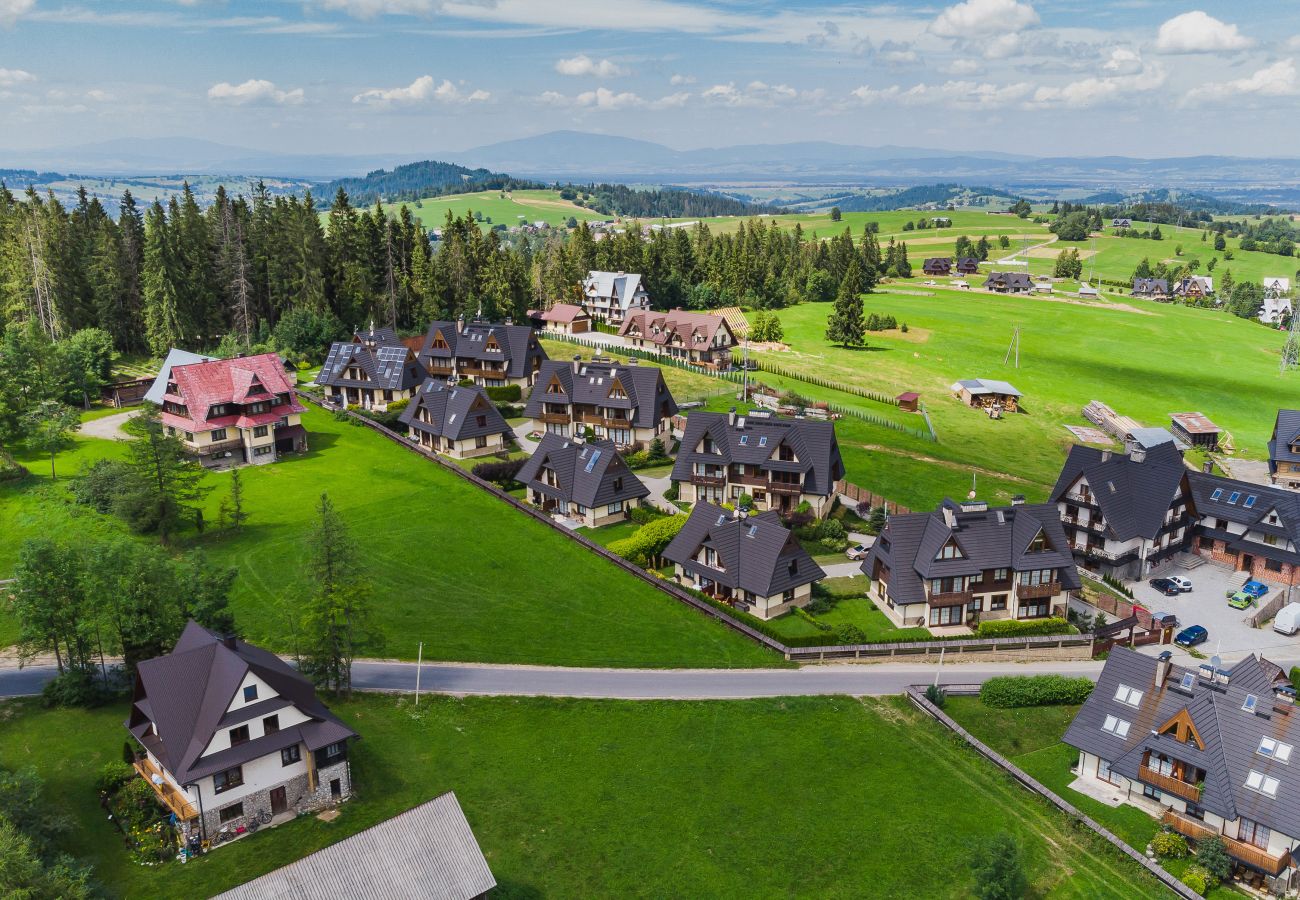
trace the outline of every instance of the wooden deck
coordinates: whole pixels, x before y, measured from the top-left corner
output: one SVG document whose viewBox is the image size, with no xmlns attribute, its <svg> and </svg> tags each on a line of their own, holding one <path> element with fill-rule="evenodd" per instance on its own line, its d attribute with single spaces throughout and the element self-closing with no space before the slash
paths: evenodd
<svg viewBox="0 0 1300 900">
<path fill-rule="evenodd" d="M 148 758 L 144 757 L 136 760 L 133 766 L 137 772 L 153 789 L 159 801 L 183 822 L 198 818 L 198 812 L 182 793 L 175 788 Z M 154 782 L 155 775 L 162 779 L 161 783 Z"/>
<path fill-rule="evenodd" d="M 1276 856 L 1245 842 L 1227 836 L 1197 820 L 1171 810 L 1166 811 L 1160 821 L 1169 826 L 1175 831 L 1194 840 L 1200 840 L 1217 836 L 1224 844 L 1231 857 L 1276 877 L 1290 864 L 1290 854 L 1286 852 Z"/>
</svg>

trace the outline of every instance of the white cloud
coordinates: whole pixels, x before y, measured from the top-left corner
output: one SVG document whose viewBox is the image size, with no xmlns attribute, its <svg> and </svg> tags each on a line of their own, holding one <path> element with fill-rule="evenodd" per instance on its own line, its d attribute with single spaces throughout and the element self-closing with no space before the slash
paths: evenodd
<svg viewBox="0 0 1300 900">
<path fill-rule="evenodd" d="M 1122 47 L 1112 48 L 1109 58 L 1103 66 L 1103 70 L 1114 75 L 1128 75 L 1135 74 L 1143 69 L 1140 55 L 1132 49 Z"/>
<path fill-rule="evenodd" d="M 645 101 L 635 93 L 629 92 L 614 92 L 604 87 L 600 87 L 592 91 L 580 93 L 575 99 L 575 104 L 580 107 L 588 107 L 604 111 L 620 110 L 644 105 Z"/>
<path fill-rule="evenodd" d="M 739 88 L 734 82 L 714 85 L 701 93 L 700 97 L 710 104 L 734 107 L 769 107 L 797 102 L 818 103 L 825 97 L 825 91 L 821 88 L 809 91 L 801 91 L 785 84 L 770 85 L 764 82 L 755 80 Z"/>
<path fill-rule="evenodd" d="M 943 67 L 943 71 L 947 74 L 959 76 L 968 76 L 982 73 L 985 67 L 979 62 L 975 60 L 963 58 L 958 58 Z"/>
<path fill-rule="evenodd" d="M 688 92 L 677 92 L 662 97 L 649 103 L 649 108 L 654 109 L 680 108 L 686 105 L 692 95 Z"/>
<path fill-rule="evenodd" d="M 1196 10 L 1173 17 L 1162 24 L 1157 32 L 1156 49 L 1163 53 L 1194 53 L 1238 50 L 1251 46 L 1253 41 L 1239 33 L 1238 27 L 1215 18 L 1200 10 Z"/>
<path fill-rule="evenodd" d="M 619 66 L 607 58 L 595 60 L 583 53 L 571 58 L 563 58 L 556 61 L 554 68 L 559 74 L 570 76 L 591 76 L 603 78 L 624 76 L 630 74 L 628 70 Z"/>
<path fill-rule="evenodd" d="M 615 111 L 636 108 L 658 110 L 683 107 L 692 95 L 687 92 L 679 92 L 667 95 L 654 100 L 648 100 L 632 92 L 616 92 L 600 86 L 594 90 L 582 92 L 572 97 L 553 91 L 545 91 L 537 98 L 542 104 L 558 107 L 571 107 L 599 111 Z"/>
<path fill-rule="evenodd" d="M 486 101 L 491 98 L 491 94 L 484 90 L 477 90 L 467 93 L 454 83 L 446 79 L 436 85 L 432 76 L 425 75 L 416 79 L 409 86 L 386 89 L 370 89 L 354 96 L 352 102 L 371 105 L 399 105 L 420 103 L 432 100 L 442 103 L 453 104 L 463 104 Z"/>
<path fill-rule="evenodd" d="M 670 80 L 670 84 L 677 86 L 691 84 L 695 83 L 696 77 L 692 75 L 674 74 Z"/>
<path fill-rule="evenodd" d="M 1001 32 L 1010 33 L 1039 23 L 1039 16 L 1030 4 L 1013 0 L 966 0 L 942 11 L 928 27 L 931 32 L 942 37 L 962 39 Z"/>
<path fill-rule="evenodd" d="M 1006 33 L 985 40 L 981 44 L 983 54 L 986 59 L 994 60 L 1005 59 L 1021 53 L 1023 46 L 1022 36 L 1018 33 Z"/>
<path fill-rule="evenodd" d="M 0 26 L 11 26 L 22 16 L 32 10 L 35 4 L 35 0 L 0 0 Z"/>
<path fill-rule="evenodd" d="M 915 49 L 899 45 L 887 48 L 882 47 L 879 56 L 885 62 L 892 65 L 906 65 L 918 62 L 919 56 Z"/>
<path fill-rule="evenodd" d="M 866 86 L 859 87 L 850 93 L 861 103 L 868 105 L 890 102 L 908 106 L 938 105 L 974 109 L 987 109 L 1007 106 L 1027 100 L 1035 88 L 1027 82 L 1017 82 L 1003 85 L 962 80 L 952 80 L 939 84 L 919 83 L 907 88 L 897 85 L 877 89 Z"/>
<path fill-rule="evenodd" d="M 342 10 L 358 18 L 372 18 L 376 16 L 389 14 L 398 15 L 429 16 L 440 10 L 443 4 L 440 0 L 317 0 L 317 4 L 327 9 Z"/>
<path fill-rule="evenodd" d="M 1300 80 L 1295 63 L 1288 58 L 1256 71 L 1247 77 L 1226 82 L 1205 84 L 1188 92 L 1184 100 L 1191 103 L 1229 99 L 1244 99 L 1250 97 L 1279 97 L 1300 95 Z"/>
<path fill-rule="evenodd" d="M 24 83 L 31 82 L 36 80 L 36 76 L 29 72 L 19 69 L 14 69 L 0 68 L 0 87 L 9 87 Z"/>
<path fill-rule="evenodd" d="M 108 92 L 98 89 L 93 89 L 86 92 L 85 96 L 89 100 L 99 103 L 111 102 L 116 99 L 114 95 Z"/>
<path fill-rule="evenodd" d="M 237 85 L 227 82 L 223 82 L 213 85 L 206 94 L 210 100 L 236 105 L 264 104 L 285 105 L 293 105 L 303 103 L 304 93 L 301 88 L 288 91 L 280 90 L 272 82 L 261 79 L 250 79 Z"/>
</svg>

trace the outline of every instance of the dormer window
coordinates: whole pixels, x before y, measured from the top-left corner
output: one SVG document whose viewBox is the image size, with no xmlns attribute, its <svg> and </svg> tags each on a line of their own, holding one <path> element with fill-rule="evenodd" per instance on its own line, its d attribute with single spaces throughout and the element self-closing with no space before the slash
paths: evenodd
<svg viewBox="0 0 1300 900">
<path fill-rule="evenodd" d="M 950 539 L 940 550 L 936 558 L 937 560 L 960 559 L 966 558 L 956 543 L 956 542 Z"/>
<path fill-rule="evenodd" d="M 1044 532 L 1041 529 L 1027 547 L 1027 552 L 1032 553 L 1039 553 L 1049 551 L 1053 549 L 1047 539 Z"/>
</svg>

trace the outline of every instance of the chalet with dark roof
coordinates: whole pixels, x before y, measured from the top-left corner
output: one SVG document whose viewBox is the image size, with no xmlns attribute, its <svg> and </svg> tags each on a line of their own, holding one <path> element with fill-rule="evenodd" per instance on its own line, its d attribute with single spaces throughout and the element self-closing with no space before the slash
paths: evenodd
<svg viewBox="0 0 1300 900">
<path fill-rule="evenodd" d="M 658 367 L 637 365 L 635 358 L 623 363 L 605 357 L 586 361 L 576 356 L 570 363 L 548 360 L 542 364 L 524 413 L 533 421 L 533 429 L 566 437 L 582 435 L 589 427 L 595 438 L 611 440 L 618 447 L 625 448 L 637 443 L 648 443 L 658 436 L 668 440 L 671 434 L 670 420 L 677 411 L 677 406 Z"/>
<path fill-rule="evenodd" d="M 1275 424 L 1268 444 L 1270 478 L 1273 483 L 1294 489 L 1300 488 L 1300 410 L 1279 409 L 1276 415 Z"/>
<path fill-rule="evenodd" d="M 545 511 L 580 521 L 584 525 L 592 528 L 626 520 L 631 510 L 649 495 L 649 490 L 626 464 L 611 441 L 605 440 L 582 442 L 548 433 L 543 435 L 538 447 L 517 474 L 516 479 L 524 484 L 531 502 Z"/>
<path fill-rule="evenodd" d="M 1267 886 L 1285 888 L 1297 871 L 1292 849 L 1300 844 L 1300 755 L 1300 713 L 1294 707 L 1295 692 L 1280 667 L 1253 655 L 1227 668 L 1210 661 L 1187 667 L 1173 664 L 1167 653 L 1157 659 L 1120 646 L 1112 650 L 1095 687 L 1062 738 L 1079 753 L 1074 773 L 1086 794 L 1107 796 L 1146 811 L 1170 829 L 1198 842 L 1217 837 L 1243 871 L 1267 878 Z"/>
<path fill-rule="evenodd" d="M 1245 571 L 1258 580 L 1283 585 L 1300 584 L 1300 495 L 1284 489 L 1251 483 L 1190 470 L 1187 476 L 1194 519 L 1192 551 L 1237 571 Z"/>
<path fill-rule="evenodd" d="M 991 272 L 984 283 L 984 289 L 999 293 L 1011 293 L 1015 294 L 1032 292 L 1034 288 L 1032 280 L 1027 272 Z"/>
<path fill-rule="evenodd" d="M 1125 217 L 1116 217 L 1112 219 L 1110 227 L 1118 229 L 1128 229 L 1132 227 L 1132 219 Z"/>
<path fill-rule="evenodd" d="M 1213 281 L 1212 276 L 1187 275 L 1175 282 L 1172 293 L 1174 297 L 1186 300 L 1199 300 L 1211 297 L 1213 293 Z"/>
<path fill-rule="evenodd" d="M 333 343 L 315 382 L 323 387 L 326 398 L 342 406 L 358 406 L 362 409 L 384 411 L 393 403 L 409 400 L 428 375 L 414 351 L 401 341 L 392 328 L 375 328 L 372 323 L 368 329 L 356 331 L 351 341 Z"/>
<path fill-rule="evenodd" d="M 687 502 L 733 503 L 743 495 L 749 495 L 756 508 L 790 512 L 806 501 L 818 517 L 829 513 L 835 494 L 835 483 L 844 477 L 844 467 L 832 422 L 779 417 L 757 409 L 739 416 L 733 408 L 728 414 L 699 411 L 690 412 L 670 478 L 679 484 L 680 499 Z"/>
<path fill-rule="evenodd" d="M 1167 279 L 1147 277 L 1149 278 L 1133 278 L 1132 296 L 1161 302 L 1169 300 L 1169 284 Z"/>
<path fill-rule="evenodd" d="M 464 386 L 431 379 L 425 381 L 398 419 L 399 423 L 407 427 L 409 440 L 429 450 L 462 459 L 501 453 L 507 450 L 514 437 L 513 431 L 481 386 Z"/>
<path fill-rule="evenodd" d="M 949 276 L 952 271 L 952 259 L 948 257 L 942 257 L 940 258 L 925 258 L 923 265 L 923 273 L 928 276 Z"/>
<path fill-rule="evenodd" d="M 516 384 L 525 389 L 531 386 L 538 370 L 547 357 L 531 326 L 460 321 L 435 321 L 430 324 L 417 358 L 431 377 L 440 379 L 472 380 L 477 384 L 490 387 Z"/>
<path fill-rule="evenodd" d="M 170 654 L 139 663 L 126 727 L 138 746 L 134 768 L 152 787 L 159 802 L 176 815 L 186 836 L 197 833 L 203 841 L 212 841 L 219 832 L 261 812 L 284 817 L 342 802 L 352 794 L 347 745 L 358 736 L 318 700 L 310 682 L 276 655 L 235 638 L 219 636 L 190 621 Z"/>
<path fill-rule="evenodd" d="M 1067 592 L 1080 586 L 1075 564 L 1055 507 L 1051 503 L 990 508 L 985 502 L 945 500 L 935 512 L 891 516 L 863 563 L 862 570 L 873 580 L 873 590 L 884 613 L 900 627 L 964 628 L 984 619 L 1032 619 L 1064 614 Z"/>
<path fill-rule="evenodd" d="M 980 259 L 976 257 L 958 257 L 956 263 L 956 274 L 965 276 L 978 274 L 980 263 Z"/>
<path fill-rule="evenodd" d="M 771 510 L 748 516 L 707 502 L 696 503 L 684 527 L 664 551 L 664 557 L 673 563 L 677 581 L 766 620 L 806 604 L 811 598 L 812 584 L 826 576 L 825 572 L 815 563 L 790 530 L 782 525 L 779 515 Z"/>
<path fill-rule="evenodd" d="M 663 354 L 693 364 L 715 369 L 729 369 L 731 365 L 731 351 L 738 342 L 726 320 L 720 316 L 675 309 L 667 312 L 636 310 L 626 316 L 618 333 L 634 347 L 654 349 Z"/>
</svg>

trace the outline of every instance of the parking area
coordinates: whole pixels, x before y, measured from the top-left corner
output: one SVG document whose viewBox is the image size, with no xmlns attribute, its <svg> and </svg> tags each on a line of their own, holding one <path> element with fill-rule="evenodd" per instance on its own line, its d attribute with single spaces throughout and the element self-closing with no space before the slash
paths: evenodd
<svg viewBox="0 0 1300 900">
<path fill-rule="evenodd" d="M 1247 579 L 1246 573 L 1207 563 L 1189 570 L 1177 567 L 1161 572 L 1161 576 L 1180 575 L 1191 580 L 1194 590 L 1175 597 L 1166 597 L 1145 582 L 1131 585 L 1136 600 L 1154 613 L 1174 613 L 1178 618 L 1180 630 L 1190 625 L 1201 625 L 1207 629 L 1210 639 L 1196 649 L 1208 656 L 1218 653 L 1226 660 L 1238 659 L 1252 652 L 1260 652 L 1281 658 L 1290 658 L 1300 655 L 1300 633 L 1290 638 L 1272 631 L 1271 624 L 1255 630 L 1244 621 L 1257 607 L 1241 610 L 1234 609 L 1227 604 L 1228 589 L 1237 590 Z M 1269 591 L 1258 603 L 1263 604 L 1273 599 L 1278 591 L 1286 592 L 1288 588 L 1270 585 Z M 1292 599 L 1300 599 L 1300 590 L 1292 589 Z"/>
</svg>

